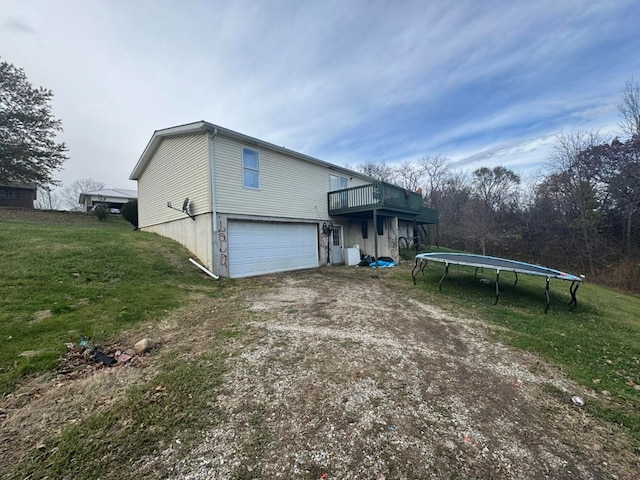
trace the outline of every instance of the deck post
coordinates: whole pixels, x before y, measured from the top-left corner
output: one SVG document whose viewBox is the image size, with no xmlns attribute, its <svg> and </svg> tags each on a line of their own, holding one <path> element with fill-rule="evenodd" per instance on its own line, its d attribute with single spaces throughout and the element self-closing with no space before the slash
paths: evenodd
<svg viewBox="0 0 640 480">
<path fill-rule="evenodd" d="M 377 218 L 377 209 L 373 208 L 373 224 L 374 242 L 375 264 L 377 270 L 379 268 L 378 259 L 378 239 Z"/>
</svg>

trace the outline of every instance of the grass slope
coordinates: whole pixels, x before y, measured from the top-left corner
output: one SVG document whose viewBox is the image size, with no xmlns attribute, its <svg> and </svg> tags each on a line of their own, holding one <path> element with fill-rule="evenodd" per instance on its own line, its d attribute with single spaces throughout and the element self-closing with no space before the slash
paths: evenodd
<svg viewBox="0 0 640 480">
<path fill-rule="evenodd" d="M 513 346 L 534 352 L 562 368 L 566 374 L 586 387 L 586 394 L 576 393 L 588 397 L 587 411 L 625 427 L 640 442 L 640 301 L 637 296 L 622 293 L 586 282 L 577 291 L 578 307 L 573 311 L 568 310 L 570 282 L 551 280 L 551 305 L 548 315 L 544 314 L 545 297 L 544 293 L 545 281 L 543 277 L 519 275 L 517 286 L 513 286 L 514 275 L 502 271 L 500 277 L 500 301 L 494 307 L 495 291 L 495 272 L 488 270 L 474 278 L 474 268 L 452 265 L 439 293 L 438 283 L 444 271 L 443 264 L 430 264 L 424 271 L 425 275 L 417 277 L 417 287 L 429 295 L 429 300 L 507 328 L 500 335 L 500 339 Z M 602 392 L 607 401 L 602 403 L 589 393 Z M 479 278 L 487 279 L 491 283 L 480 283 Z"/>
<path fill-rule="evenodd" d="M 84 418 L 44 437 L 40 448 L 33 448 L 18 464 L 0 465 L 2 478 L 121 478 L 124 472 L 143 469 L 147 478 L 163 478 L 168 473 L 155 470 L 151 459 L 167 448 L 176 448 L 178 438 L 186 449 L 210 425 L 217 422 L 216 397 L 222 390 L 222 347 L 229 338 L 242 334 L 242 330 L 228 325 L 239 309 L 233 298 L 233 289 L 260 288 L 260 279 L 237 282 L 211 282 L 187 262 L 188 253 L 171 241 L 135 230 L 115 217 L 104 223 L 84 215 L 45 212 L 21 213 L 0 209 L 0 240 L 5 249 L 0 257 L 0 345 L 0 386 L 5 393 L 28 374 L 54 369 L 67 341 L 77 341 L 81 334 L 95 342 L 107 341 L 147 320 L 164 317 L 166 311 L 184 303 L 192 291 L 220 297 L 215 316 L 208 309 L 203 316 L 223 323 L 202 327 L 202 318 L 180 318 L 194 328 L 194 338 L 199 338 L 197 355 L 187 356 L 168 347 L 157 354 L 158 374 L 124 393 L 114 404 L 87 414 Z M 548 315 L 544 315 L 544 278 L 521 275 L 517 287 L 511 287 L 509 275 L 503 273 L 500 304 L 493 306 L 493 285 L 485 285 L 473 278 L 473 270 L 452 268 L 440 294 L 437 284 L 443 272 L 440 265 L 427 268 L 414 288 L 405 267 L 390 275 L 399 292 L 409 289 L 412 295 L 451 310 L 502 325 L 501 339 L 517 347 L 540 353 L 586 387 L 587 410 L 626 427 L 640 441 L 640 343 L 640 302 L 638 298 L 586 283 L 578 292 L 578 309 L 568 312 L 568 283 L 552 281 L 552 305 Z M 258 432 L 261 428 L 261 411 L 251 418 Z M 589 392 L 606 392 L 605 401 L 598 401 Z M 253 478 L 249 471 L 239 471 L 235 478 Z M 257 436 L 255 448 L 258 452 L 263 437 Z M 487 272 L 483 276 L 492 280 L 493 274 Z"/>
<path fill-rule="evenodd" d="M 114 217 L 105 222 L 84 214 L 0 209 L 0 244 L 3 250 L 0 260 L 0 344 L 0 395 L 10 392 L 25 375 L 47 371 L 55 367 L 68 342 L 76 342 L 83 336 L 95 343 L 104 341 L 144 320 L 152 318 L 180 305 L 193 288 L 213 284 L 187 261 L 189 253 L 174 242 L 155 235 L 133 230 L 122 218 Z M 216 289 L 207 289 L 214 295 Z"/>
</svg>

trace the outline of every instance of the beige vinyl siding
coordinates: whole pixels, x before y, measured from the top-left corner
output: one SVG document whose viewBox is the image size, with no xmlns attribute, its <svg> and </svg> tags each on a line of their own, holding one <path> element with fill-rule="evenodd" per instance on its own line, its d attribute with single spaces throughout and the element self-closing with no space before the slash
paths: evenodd
<svg viewBox="0 0 640 480">
<path fill-rule="evenodd" d="M 375 236 L 377 233 L 373 228 L 373 220 L 367 220 L 368 239 L 362 239 L 362 219 L 356 221 L 343 224 L 344 230 L 344 247 L 350 247 L 355 244 L 359 245 L 361 251 L 368 255 L 375 256 Z M 383 235 L 378 235 L 378 257 L 386 256 L 398 260 L 398 221 L 396 217 L 390 218 L 379 218 L 378 221 L 383 223 Z"/>
<path fill-rule="evenodd" d="M 214 138 L 215 198 L 216 210 L 221 213 L 316 220 L 328 218 L 327 194 L 330 190 L 330 174 L 343 176 L 349 179 L 348 175 L 335 170 L 265 149 L 224 137 L 218 136 Z M 243 146 L 259 152 L 259 189 L 243 188 L 242 150 Z M 348 183 L 348 188 L 370 183 L 354 176 Z"/>
<path fill-rule="evenodd" d="M 186 218 L 183 213 L 167 208 L 167 202 L 171 202 L 174 207 L 180 209 L 185 198 L 189 197 L 191 206 L 190 210 L 193 216 L 211 212 L 210 191 L 210 178 L 208 164 L 208 137 L 206 133 L 169 138 L 164 138 L 148 165 L 141 175 L 138 181 L 139 215 L 139 227 L 145 227 L 171 221 Z"/>
</svg>

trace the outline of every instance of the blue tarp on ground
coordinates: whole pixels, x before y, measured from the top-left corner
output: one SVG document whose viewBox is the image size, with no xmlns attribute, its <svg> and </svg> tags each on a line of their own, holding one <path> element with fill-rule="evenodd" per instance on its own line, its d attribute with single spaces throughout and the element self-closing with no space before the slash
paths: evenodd
<svg viewBox="0 0 640 480">
<path fill-rule="evenodd" d="M 396 263 L 392 261 L 393 262 L 390 262 L 382 260 L 378 260 L 377 262 L 373 262 L 368 266 L 372 267 L 376 267 L 376 263 L 379 267 L 395 267 L 396 265 Z"/>
</svg>

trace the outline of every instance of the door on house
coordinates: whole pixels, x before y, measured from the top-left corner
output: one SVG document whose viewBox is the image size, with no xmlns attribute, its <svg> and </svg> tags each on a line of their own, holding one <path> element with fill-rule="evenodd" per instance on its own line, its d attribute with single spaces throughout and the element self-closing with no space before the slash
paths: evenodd
<svg viewBox="0 0 640 480">
<path fill-rule="evenodd" d="M 334 225 L 332 235 L 332 264 L 343 264 L 343 230 L 341 226 Z"/>
<path fill-rule="evenodd" d="M 238 278 L 290 270 L 318 267 L 318 237 L 316 224 L 243 221 L 229 220 L 228 225 L 228 247 L 229 277 Z"/>
</svg>

